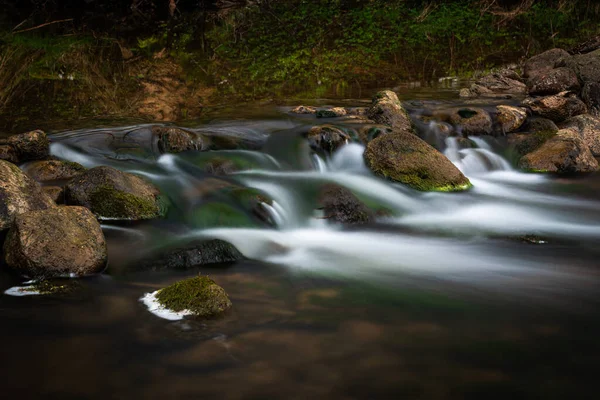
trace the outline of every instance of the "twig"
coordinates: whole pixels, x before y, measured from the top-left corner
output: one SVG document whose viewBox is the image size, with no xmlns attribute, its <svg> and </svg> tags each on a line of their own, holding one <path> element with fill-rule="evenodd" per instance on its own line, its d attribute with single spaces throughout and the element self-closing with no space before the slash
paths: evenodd
<svg viewBox="0 0 600 400">
<path fill-rule="evenodd" d="M 12 32 L 14 33 L 20 33 L 34 30 L 50 25 L 60 23 L 73 21 L 73 18 L 69 18 L 71 19 L 66 19 L 53 21 L 39 25 L 34 27 L 16 31 Z"/>
</svg>

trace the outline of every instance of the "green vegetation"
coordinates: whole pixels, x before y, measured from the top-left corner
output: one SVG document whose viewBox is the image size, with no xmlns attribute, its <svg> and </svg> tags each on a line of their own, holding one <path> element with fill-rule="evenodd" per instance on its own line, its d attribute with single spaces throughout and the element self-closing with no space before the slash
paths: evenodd
<svg viewBox="0 0 600 400">
<path fill-rule="evenodd" d="M 161 215 L 161 209 L 156 201 L 152 201 L 138 197 L 132 194 L 120 191 L 109 185 L 101 185 L 91 194 L 90 199 L 93 211 L 99 218 L 108 219 L 114 218 L 121 219 L 125 218 L 136 219 L 150 219 Z"/>
<path fill-rule="evenodd" d="M 156 297 L 161 305 L 170 310 L 177 312 L 188 310 L 192 312 L 197 316 L 208 317 L 219 314 L 229 309 L 232 305 L 225 291 L 210 278 L 203 276 L 199 276 L 188 279 L 178 282 L 159 291 Z"/>
</svg>

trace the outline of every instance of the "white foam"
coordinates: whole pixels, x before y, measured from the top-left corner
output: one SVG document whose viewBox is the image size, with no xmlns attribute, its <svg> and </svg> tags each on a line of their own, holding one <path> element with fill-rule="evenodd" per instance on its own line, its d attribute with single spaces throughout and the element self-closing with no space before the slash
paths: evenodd
<svg viewBox="0 0 600 400">
<path fill-rule="evenodd" d="M 161 318 L 173 321 L 180 320 L 186 316 L 193 315 L 193 312 L 189 310 L 185 310 L 178 312 L 170 310 L 161 305 L 156 297 L 160 290 L 151 293 L 147 293 L 139 299 L 148 309 L 151 313 Z"/>
<path fill-rule="evenodd" d="M 35 287 L 36 286 L 16 286 L 8 289 L 4 291 L 4 294 L 11 296 L 19 297 L 39 295 L 43 294 L 39 292 Z"/>
</svg>

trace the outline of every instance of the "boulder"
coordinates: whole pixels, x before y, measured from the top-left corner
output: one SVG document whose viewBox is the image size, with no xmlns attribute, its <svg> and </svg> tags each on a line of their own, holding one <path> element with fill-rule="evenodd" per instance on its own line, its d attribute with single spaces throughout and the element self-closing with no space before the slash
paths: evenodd
<svg viewBox="0 0 600 400">
<path fill-rule="evenodd" d="M 526 119 L 525 123 L 521 126 L 521 130 L 525 132 L 535 133 L 536 132 L 549 132 L 556 133 L 559 129 L 557 125 L 552 121 L 546 118 L 538 117 L 533 117 Z"/>
<path fill-rule="evenodd" d="M 30 211 L 47 209 L 56 206 L 51 198 L 43 192 L 40 186 L 26 175 L 15 165 L 6 161 L 0 160 L 0 232 L 9 228 L 17 215 Z"/>
<path fill-rule="evenodd" d="M 366 117 L 368 108 L 366 107 L 354 107 L 350 108 L 347 108 L 347 111 L 348 115 L 353 116 Z"/>
<path fill-rule="evenodd" d="M 155 186 L 138 176 L 122 172 L 110 167 L 101 166 L 90 169 L 78 175 L 65 188 L 65 200 L 67 204 L 88 207 L 100 220 L 139 220 L 155 218 L 164 215 L 164 211 L 160 197 L 160 192 Z"/>
<path fill-rule="evenodd" d="M 316 117 L 319 118 L 331 118 L 342 117 L 347 115 L 347 112 L 345 108 L 341 107 L 333 107 L 335 108 L 324 109 L 316 111 Z"/>
<path fill-rule="evenodd" d="M 518 130 L 525 122 L 527 118 L 527 114 L 526 109 L 520 107 L 516 107 L 503 105 L 496 106 L 497 115 L 496 117 L 500 126 L 501 132 L 504 134 L 513 132 Z"/>
<path fill-rule="evenodd" d="M 584 85 L 582 91 L 581 96 L 584 102 L 588 106 L 589 112 L 595 115 L 600 115 L 600 83 L 593 83 L 589 82 Z"/>
<path fill-rule="evenodd" d="M 556 135 L 556 131 L 540 131 L 533 133 L 508 134 L 507 137 L 510 151 L 515 154 L 515 162 L 517 162 L 524 156 L 529 153 L 533 152 L 538 149 L 547 141 Z"/>
<path fill-rule="evenodd" d="M 103 233 L 99 223 L 88 209 L 81 207 L 55 207 L 45 210 L 31 211 L 18 215 L 15 219 L 13 227 L 9 230 L 4 247 L 5 260 L 7 265 L 23 275 L 35 278 L 43 278 L 68 275 L 72 274 L 80 276 L 102 272 L 107 262 L 107 249 Z"/>
<path fill-rule="evenodd" d="M 14 163 L 18 163 L 18 157 L 16 151 L 12 145 L 4 144 L 5 145 L 0 144 L 0 160 L 8 161 L 9 162 Z"/>
<path fill-rule="evenodd" d="M 155 251 L 145 257 L 141 260 L 137 260 L 134 264 L 134 269 L 139 270 L 186 269 L 203 265 L 218 264 L 233 262 L 244 259 L 244 257 L 234 246 L 227 242 L 216 239 L 197 242 L 192 242 L 165 250 Z"/>
<path fill-rule="evenodd" d="M 46 134 L 40 130 L 33 131 L 17 135 L 11 136 L 7 139 L 7 143 L 15 149 L 19 162 L 22 162 L 32 160 L 39 160 L 47 158 L 49 155 L 49 140 Z"/>
<path fill-rule="evenodd" d="M 552 49 L 535 56 L 526 61 L 523 67 L 523 77 L 526 79 L 530 79 L 538 75 L 542 75 L 548 73 L 556 67 L 572 61 L 573 57 L 566 51 L 561 49 Z"/>
<path fill-rule="evenodd" d="M 371 222 L 374 218 L 374 213 L 349 190 L 338 185 L 332 184 L 328 184 L 323 187 L 319 195 L 318 201 L 320 206 L 324 213 L 324 218 L 331 222 L 346 224 L 359 224 Z"/>
<path fill-rule="evenodd" d="M 600 84 L 600 50 L 596 50 L 587 54 L 579 55 L 575 56 L 574 59 L 578 69 L 579 77 L 584 84 L 589 83 L 593 83 Z"/>
<path fill-rule="evenodd" d="M 362 126 L 358 129 L 358 135 L 360 139 L 364 144 L 368 144 L 372 140 L 382 135 L 391 133 L 394 131 L 389 126 L 383 125 L 374 125 L 370 124 Z"/>
<path fill-rule="evenodd" d="M 299 114 L 316 114 L 317 110 L 315 107 L 299 105 L 291 110 L 292 113 Z"/>
<path fill-rule="evenodd" d="M 195 316 L 202 317 L 211 317 L 222 313 L 231 308 L 232 304 L 223 288 L 219 286 L 210 278 L 203 276 L 199 276 L 181 281 L 158 291 L 156 298 L 160 305 L 169 310 L 177 312 L 182 312 L 186 311 Z"/>
<path fill-rule="evenodd" d="M 505 97 L 512 97 L 509 95 L 525 95 L 527 91 L 526 85 L 521 81 L 519 76 L 513 70 L 506 70 L 490 74 L 478 80 L 468 89 L 461 90 L 460 97 L 496 97 L 500 96 Z"/>
<path fill-rule="evenodd" d="M 591 152 L 577 132 L 571 129 L 564 129 L 559 131 L 556 135 L 548 140 L 536 150 L 522 157 L 518 164 L 520 168 L 528 171 L 539 172 L 572 173 L 581 172 L 595 172 L 598 168 L 598 162 L 593 156 Z"/>
<path fill-rule="evenodd" d="M 233 173 L 238 172 L 242 169 L 232 161 L 225 158 L 214 158 L 204 164 L 204 171 L 210 174 L 219 176 L 232 174 Z"/>
<path fill-rule="evenodd" d="M 315 151 L 322 151 L 330 155 L 338 149 L 351 141 L 351 137 L 342 129 L 333 125 L 321 125 L 312 127 L 308 132 L 307 137 L 310 147 Z"/>
<path fill-rule="evenodd" d="M 56 186 L 44 186 L 42 188 L 45 193 L 57 204 L 64 204 L 64 188 Z"/>
<path fill-rule="evenodd" d="M 600 48 L 600 35 L 598 35 L 584 42 L 577 45 L 570 50 L 569 51 L 570 54 L 584 54 L 589 53 Z"/>
<path fill-rule="evenodd" d="M 414 133 L 413 124 L 407 112 L 394 92 L 389 90 L 385 90 L 377 93 L 374 98 L 371 106 L 367 111 L 367 116 L 372 120 L 379 124 L 390 126 L 395 132 L 403 132 Z"/>
<path fill-rule="evenodd" d="M 535 75 L 529 79 L 527 85 L 529 95 L 550 95 L 557 94 L 564 91 L 579 91 L 581 87 L 577 74 L 571 69 L 566 67 L 551 69 L 548 72 Z"/>
<path fill-rule="evenodd" d="M 178 153 L 193 150 L 203 150 L 203 141 L 201 136 L 196 134 L 179 128 L 159 126 L 152 127 L 152 132 L 158 140 L 158 148 L 163 153 Z"/>
<path fill-rule="evenodd" d="M 402 132 L 398 132 L 380 136 L 369 143 L 365 152 L 366 163 L 375 174 L 407 185 L 420 191 L 458 191 L 467 189 L 471 187 L 471 183 L 444 155 L 415 135 L 410 133 Z"/>
<path fill-rule="evenodd" d="M 463 133 L 463 135 L 490 135 L 493 131 L 493 123 L 491 117 L 488 112 L 480 108 L 472 107 L 463 107 L 450 110 L 449 117 L 449 122 L 456 126 L 458 131 Z"/>
<path fill-rule="evenodd" d="M 79 164 L 74 162 L 54 160 L 49 160 L 47 161 L 36 161 L 27 165 L 24 169 L 28 176 L 39 182 L 62 181 L 70 180 L 87 169 Z"/>
<path fill-rule="evenodd" d="M 574 94 L 570 92 L 563 92 L 556 95 L 537 98 L 529 98 L 524 101 L 523 105 L 529 108 L 534 115 L 549 119 L 557 123 L 562 122 L 574 116 L 587 113 L 586 105 Z"/>
<path fill-rule="evenodd" d="M 600 156 L 600 118 L 588 114 L 584 114 L 572 118 L 561 124 L 561 128 L 566 129 L 571 129 L 578 132 L 584 143 L 587 145 L 594 156 Z"/>
</svg>

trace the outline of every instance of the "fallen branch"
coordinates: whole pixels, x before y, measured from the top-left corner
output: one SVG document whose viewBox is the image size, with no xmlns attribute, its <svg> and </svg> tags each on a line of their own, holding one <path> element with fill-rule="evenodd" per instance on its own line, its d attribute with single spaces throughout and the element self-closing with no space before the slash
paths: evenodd
<svg viewBox="0 0 600 400">
<path fill-rule="evenodd" d="M 60 23 L 73 21 L 73 18 L 69 18 L 71 19 L 66 19 L 53 21 L 49 22 L 33 27 L 21 30 L 15 31 L 12 32 L 15 34 L 30 31 L 34 30 L 50 25 Z"/>
</svg>

